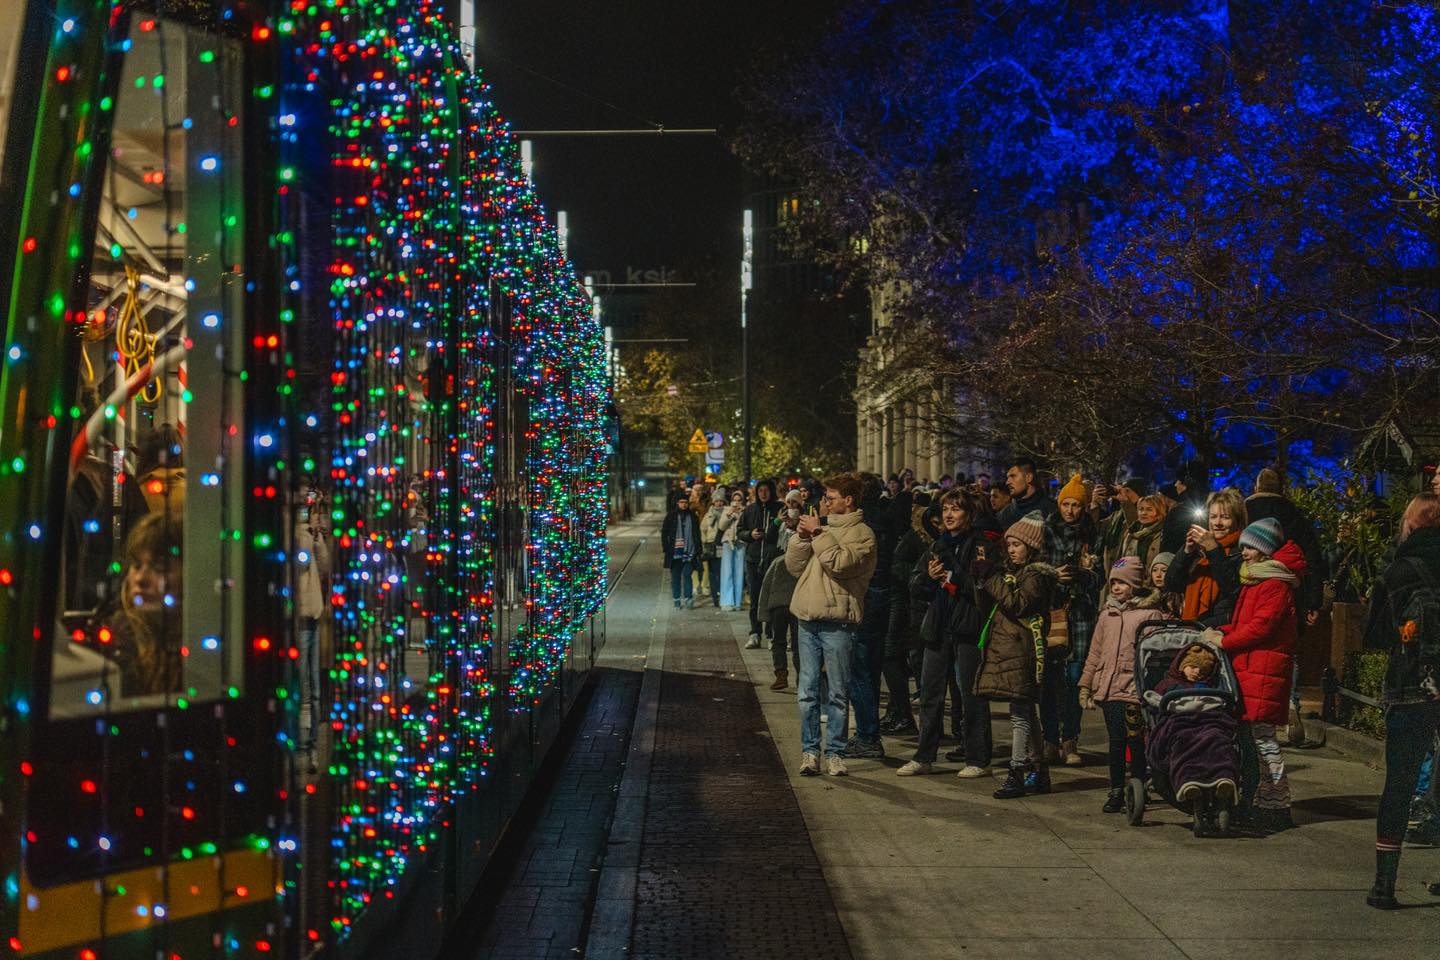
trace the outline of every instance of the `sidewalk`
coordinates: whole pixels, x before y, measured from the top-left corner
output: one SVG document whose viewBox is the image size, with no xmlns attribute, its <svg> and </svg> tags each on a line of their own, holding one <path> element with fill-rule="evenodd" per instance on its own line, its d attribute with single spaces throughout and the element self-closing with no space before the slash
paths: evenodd
<svg viewBox="0 0 1440 960">
<path fill-rule="evenodd" d="M 1397 893 L 1411 908 L 1383 914 L 1363 902 L 1373 874 L 1374 813 L 1384 776 L 1327 750 L 1288 751 L 1298 829 L 1264 839 L 1193 839 L 1186 815 L 1170 807 L 1148 807 L 1142 828 L 1099 811 L 1107 790 L 1102 723 L 1088 712 L 1081 732 L 1087 766 L 1055 769 L 1055 794 L 1015 801 L 993 800 L 998 778 L 961 782 L 953 776 L 959 765 L 941 762 L 929 777 L 897 778 L 893 772 L 914 751 L 914 739 L 887 738 L 884 761 L 851 761 L 849 778 L 800 778 L 795 692 L 772 693 L 770 652 L 741 651 L 855 957 L 966 958 L 1185 958 L 1253 960 L 1265 957 L 1348 958 L 1440 956 L 1440 899 L 1428 897 L 1420 881 L 1440 877 L 1440 850 L 1407 848 Z M 1008 743 L 1008 722 L 995 716 L 996 744 Z M 737 648 L 744 643 L 745 627 L 737 617 L 732 627 Z"/>
</svg>

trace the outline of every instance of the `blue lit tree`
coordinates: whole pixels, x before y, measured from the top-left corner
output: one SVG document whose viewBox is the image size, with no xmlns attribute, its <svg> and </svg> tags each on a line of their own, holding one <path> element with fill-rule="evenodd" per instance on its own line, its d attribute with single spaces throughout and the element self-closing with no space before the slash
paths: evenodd
<svg viewBox="0 0 1440 960">
<path fill-rule="evenodd" d="M 1381 6 L 1357 2 L 1170 2 L 853 4 L 818 53 L 794 60 L 747 91 L 752 120 L 736 143 L 743 157 L 800 183 L 809 200 L 795 226 L 795 242 L 853 268 L 859 280 L 896 291 L 898 337 L 912 348 L 906 363 L 921 377 L 950 376 L 985 410 L 986 439 L 1107 467 L 1139 445 L 1169 446 L 1212 462 L 1227 455 L 1283 459 L 1293 440 L 1329 442 L 1432 382 L 1437 251 L 1435 223 L 1436 3 Z"/>
</svg>

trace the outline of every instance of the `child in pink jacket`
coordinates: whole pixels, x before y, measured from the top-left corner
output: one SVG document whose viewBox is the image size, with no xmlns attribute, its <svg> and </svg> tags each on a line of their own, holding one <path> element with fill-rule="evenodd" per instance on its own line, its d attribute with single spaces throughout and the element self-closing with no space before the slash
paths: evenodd
<svg viewBox="0 0 1440 960">
<path fill-rule="evenodd" d="M 1135 678 L 1135 648 L 1137 633 L 1143 623 L 1165 618 L 1160 594 L 1146 586 L 1143 561 L 1134 555 L 1118 559 L 1110 571 L 1106 606 L 1100 611 L 1079 684 L 1082 707 L 1088 708 L 1100 707 L 1108 733 L 1110 790 L 1102 809 L 1108 814 L 1123 811 L 1127 745 L 1138 777 L 1145 780 L 1145 755 L 1142 720 Z"/>
</svg>

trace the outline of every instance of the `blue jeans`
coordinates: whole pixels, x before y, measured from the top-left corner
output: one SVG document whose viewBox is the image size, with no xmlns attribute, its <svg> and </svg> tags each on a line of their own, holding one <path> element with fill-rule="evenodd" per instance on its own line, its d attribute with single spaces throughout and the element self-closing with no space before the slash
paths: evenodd
<svg viewBox="0 0 1440 960">
<path fill-rule="evenodd" d="M 299 667 L 301 675 L 301 704 L 309 707 L 308 726 L 302 746 L 302 750 L 312 750 L 316 747 L 320 707 L 319 632 L 317 618 L 302 617 L 300 623 L 299 648 L 300 656 Z"/>
<path fill-rule="evenodd" d="M 858 740 L 869 742 L 879 740 L 879 703 L 881 671 L 883 662 L 885 636 L 889 618 L 889 591 L 877 585 L 871 585 L 865 594 L 862 620 L 857 631 L 852 653 L 851 673 L 849 694 L 855 717 L 855 735 Z"/>
<path fill-rule="evenodd" d="M 693 597 L 693 579 L 692 572 L 693 560 L 676 556 L 672 558 L 671 567 L 672 599 L 679 601 L 682 596 L 682 583 L 683 585 L 683 596 L 687 601 Z"/>
<path fill-rule="evenodd" d="M 800 716 L 802 752 L 819 755 L 820 749 L 821 670 L 823 665 L 828 688 L 825 698 L 827 725 L 826 753 L 837 757 L 846 746 L 849 676 L 857 625 L 852 623 L 799 620 L 800 667 L 797 685 Z"/>
<path fill-rule="evenodd" d="M 721 546 L 720 593 L 720 605 L 726 608 L 739 608 L 744 587 L 745 553 L 743 545 L 726 543 Z"/>
<path fill-rule="evenodd" d="M 1079 701 L 1079 680 L 1083 671 L 1083 663 L 1074 661 L 1047 660 L 1045 665 L 1043 690 L 1040 702 L 1040 713 L 1045 742 L 1058 746 L 1064 740 L 1078 740 L 1082 713 Z"/>
</svg>

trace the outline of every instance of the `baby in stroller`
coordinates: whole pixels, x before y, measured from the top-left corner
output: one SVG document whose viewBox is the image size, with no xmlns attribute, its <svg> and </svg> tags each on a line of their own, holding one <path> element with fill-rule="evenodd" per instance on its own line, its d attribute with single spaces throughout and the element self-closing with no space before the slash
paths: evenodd
<svg viewBox="0 0 1440 960">
<path fill-rule="evenodd" d="M 1222 675 L 1224 654 L 1209 643 L 1197 640 L 1185 646 L 1174 656 L 1163 679 L 1143 695 L 1152 712 L 1153 727 L 1147 747 L 1147 758 L 1154 783 L 1172 796 L 1175 806 L 1194 813 L 1196 835 L 1201 834 L 1212 815 L 1223 833 L 1227 831 L 1238 796 L 1239 757 L 1236 745 L 1239 723 L 1235 713 L 1235 700 Z"/>
</svg>

